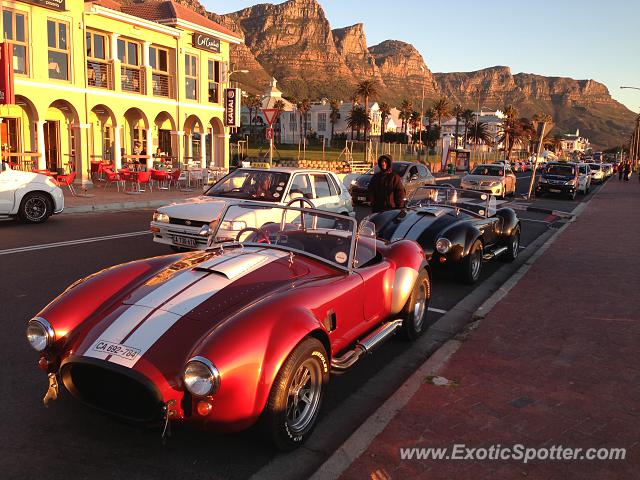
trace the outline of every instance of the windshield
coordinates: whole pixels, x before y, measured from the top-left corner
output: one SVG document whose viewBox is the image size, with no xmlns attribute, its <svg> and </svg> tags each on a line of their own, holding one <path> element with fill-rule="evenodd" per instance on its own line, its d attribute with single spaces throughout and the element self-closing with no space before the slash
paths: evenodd
<svg viewBox="0 0 640 480">
<path fill-rule="evenodd" d="M 402 177 L 403 177 L 409 165 L 410 164 L 402 163 L 393 163 L 392 166 L 392 171 Z M 371 175 L 380 171 L 379 167 L 375 166 L 374 168 L 369 169 L 366 173 L 366 174 Z"/>
<path fill-rule="evenodd" d="M 212 237 L 211 243 L 216 244 L 234 243 L 242 245 L 257 244 L 306 255 L 346 270 L 353 264 L 356 234 L 356 221 L 349 217 L 316 210 L 290 207 L 275 207 L 246 203 L 228 206 L 219 220 L 216 230 Z M 361 264 L 365 263 L 375 256 L 375 246 L 367 255 L 361 251 L 359 255 Z M 372 240 L 367 237 L 368 245 Z"/>
<path fill-rule="evenodd" d="M 479 165 L 474 168 L 471 172 L 472 175 L 491 176 L 504 176 L 504 167 L 500 165 Z"/>
<path fill-rule="evenodd" d="M 590 164 L 589 166 L 591 170 L 600 170 L 601 166 L 597 164 Z"/>
<path fill-rule="evenodd" d="M 571 176 L 575 175 L 575 168 L 573 165 L 551 164 L 546 167 L 545 173 L 550 175 Z"/>
<path fill-rule="evenodd" d="M 496 202 L 495 197 L 485 193 L 469 190 L 462 190 L 451 187 L 439 186 L 425 186 L 417 188 L 408 203 L 410 207 L 421 207 L 446 206 L 458 208 L 466 210 L 481 216 L 489 216 L 495 213 Z"/>
<path fill-rule="evenodd" d="M 274 172 L 267 170 L 252 170 L 238 169 L 223 178 L 206 192 L 206 196 L 225 197 L 277 202 L 282 201 L 285 189 L 289 180 L 289 173 L 279 172 Z"/>
</svg>

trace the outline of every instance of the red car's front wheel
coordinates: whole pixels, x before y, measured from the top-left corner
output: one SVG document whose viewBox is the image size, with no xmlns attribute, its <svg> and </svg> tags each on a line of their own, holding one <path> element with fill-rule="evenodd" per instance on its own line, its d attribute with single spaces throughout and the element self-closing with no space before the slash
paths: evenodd
<svg viewBox="0 0 640 480">
<path fill-rule="evenodd" d="M 308 437 L 315 426 L 322 401 L 325 386 L 329 377 L 329 360 L 325 349 L 321 342 L 314 338 L 305 338 L 291 353 L 280 370 L 272 387 L 268 402 L 264 412 L 264 424 L 277 447 L 283 450 L 292 450 L 302 444 Z"/>
</svg>

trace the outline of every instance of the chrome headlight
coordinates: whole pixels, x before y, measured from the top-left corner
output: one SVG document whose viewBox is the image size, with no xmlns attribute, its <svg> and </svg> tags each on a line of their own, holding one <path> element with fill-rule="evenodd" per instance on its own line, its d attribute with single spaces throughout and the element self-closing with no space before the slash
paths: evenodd
<svg viewBox="0 0 640 480">
<path fill-rule="evenodd" d="M 574 178 L 573 180 L 570 180 L 565 183 L 566 184 L 564 185 L 575 186 L 576 182 Z"/>
<path fill-rule="evenodd" d="M 355 179 L 354 179 L 350 181 L 350 185 L 352 185 L 352 186 L 357 184 L 357 180 Z"/>
<path fill-rule="evenodd" d="M 153 221 L 159 222 L 162 223 L 169 223 L 170 220 L 168 215 L 164 213 L 158 212 L 156 211 L 153 215 Z"/>
<path fill-rule="evenodd" d="M 216 367 L 207 359 L 203 357 L 197 356 L 189 360 L 185 366 L 183 377 L 185 387 L 193 396 L 201 397 L 214 394 L 218 389 L 220 385 L 220 374 Z"/>
<path fill-rule="evenodd" d="M 28 341 L 30 344 L 36 351 L 41 352 L 52 345 L 55 340 L 55 333 L 48 321 L 40 317 L 38 317 L 29 321 L 26 333 Z"/>
<path fill-rule="evenodd" d="M 436 245 L 436 250 L 441 254 L 445 254 L 450 250 L 452 245 L 451 241 L 446 238 L 439 238 L 436 242 L 435 247 Z"/>
<path fill-rule="evenodd" d="M 545 184 L 543 183 L 548 183 L 548 180 L 545 178 L 541 176 L 540 178 L 539 176 L 538 183 L 540 183 Z"/>
<path fill-rule="evenodd" d="M 245 229 L 247 226 L 246 222 L 242 221 L 226 221 L 226 220 L 221 222 L 220 227 L 221 230 L 234 231 L 239 231 Z"/>
</svg>

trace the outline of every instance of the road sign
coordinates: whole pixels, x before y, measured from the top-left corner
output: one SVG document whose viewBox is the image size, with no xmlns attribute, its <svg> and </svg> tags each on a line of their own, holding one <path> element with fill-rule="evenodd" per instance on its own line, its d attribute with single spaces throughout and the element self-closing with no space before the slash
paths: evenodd
<svg viewBox="0 0 640 480">
<path fill-rule="evenodd" d="M 274 138 L 274 132 L 273 128 L 267 128 L 266 131 L 266 139 L 271 140 Z"/>
<path fill-rule="evenodd" d="M 279 112 L 279 109 L 275 109 L 271 108 L 273 109 L 261 109 L 264 116 L 267 122 L 270 127 L 274 124 Z"/>
</svg>

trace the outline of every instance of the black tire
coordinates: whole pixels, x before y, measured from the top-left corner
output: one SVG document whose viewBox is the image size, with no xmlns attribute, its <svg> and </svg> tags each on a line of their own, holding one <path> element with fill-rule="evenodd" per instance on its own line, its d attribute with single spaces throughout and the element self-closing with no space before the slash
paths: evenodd
<svg viewBox="0 0 640 480">
<path fill-rule="evenodd" d="M 520 227 L 516 227 L 513 231 L 506 244 L 507 250 L 500 258 L 506 262 L 513 262 L 517 257 L 519 253 L 520 241 Z"/>
<path fill-rule="evenodd" d="M 42 192 L 30 192 L 24 196 L 20 205 L 18 212 L 18 216 L 21 221 L 25 223 L 43 223 L 50 217 L 53 212 L 52 202 L 48 195 Z"/>
<path fill-rule="evenodd" d="M 483 253 L 483 246 L 481 240 L 476 239 L 469 250 L 469 252 L 460 263 L 460 277 L 463 282 L 469 284 L 475 284 L 479 279 L 482 271 Z"/>
<path fill-rule="evenodd" d="M 400 314 L 403 320 L 401 331 L 402 338 L 411 341 L 417 339 L 425 330 L 426 321 L 428 316 L 428 309 L 431 293 L 431 283 L 427 270 L 421 269 L 414 285 L 413 290 L 403 309 Z"/>
<path fill-rule="evenodd" d="M 569 200 L 575 200 L 576 196 L 576 194 L 577 190 L 574 190 L 574 192 L 568 196 Z"/>
<path fill-rule="evenodd" d="M 275 379 L 263 415 L 262 422 L 267 434 L 280 450 L 289 451 L 299 447 L 310 435 L 315 425 L 321 406 L 325 388 L 329 378 L 329 358 L 323 345 L 318 339 L 307 337 L 296 346 L 282 366 Z M 302 393 L 308 397 L 304 401 Z M 301 410 L 299 404 L 305 404 Z"/>
</svg>

